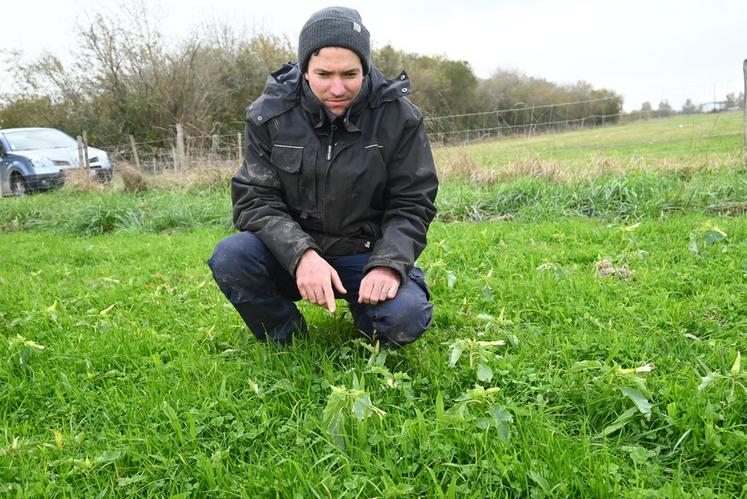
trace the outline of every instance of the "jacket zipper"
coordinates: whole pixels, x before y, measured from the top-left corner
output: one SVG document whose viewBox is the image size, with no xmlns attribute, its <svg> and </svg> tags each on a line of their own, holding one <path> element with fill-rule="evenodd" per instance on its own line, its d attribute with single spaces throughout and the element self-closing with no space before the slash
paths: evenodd
<svg viewBox="0 0 747 499">
<path fill-rule="evenodd" d="M 334 137 L 334 133 L 336 129 L 336 125 L 335 124 L 331 124 L 328 144 L 327 153 L 327 160 L 331 162 L 332 156 L 333 143 Z"/>
<path fill-rule="evenodd" d="M 331 164 L 334 140 L 334 133 L 336 129 L 336 125 L 333 122 L 330 126 L 330 130 L 327 149 L 327 159 L 328 163 L 326 166 L 323 177 L 321 189 L 322 196 L 318 201 L 319 211 L 323 229 L 326 233 L 327 228 L 326 217 L 326 213 L 324 207 L 324 202 L 323 200 L 326 194 L 324 190 L 326 186 L 326 178 L 330 168 Z M 317 192 L 319 195 L 319 190 Z"/>
</svg>

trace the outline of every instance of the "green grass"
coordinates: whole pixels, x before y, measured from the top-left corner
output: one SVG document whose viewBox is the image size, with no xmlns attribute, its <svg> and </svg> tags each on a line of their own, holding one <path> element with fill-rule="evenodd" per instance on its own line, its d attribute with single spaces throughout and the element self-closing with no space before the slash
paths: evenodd
<svg viewBox="0 0 747 499">
<path fill-rule="evenodd" d="M 551 495 L 606 495 L 644 489 L 694 492 L 708 486 L 717 493 L 739 495 L 744 481 L 744 391 L 724 379 L 699 393 L 700 378 L 713 371 L 728 373 L 738 351 L 745 351 L 744 288 L 747 220 L 682 216 L 645 223 L 632 230 L 587 219 L 521 224 L 437 224 L 432 231 L 432 243 L 421 262 L 430 276 L 436 311 L 435 326 L 421 342 L 387 357 L 382 366 L 409 375 L 405 387 L 390 388 L 369 364 L 370 353 L 360 345 L 344 311 L 333 316 L 305 306 L 313 326 L 311 336 L 289 348 L 273 348 L 247 339 L 241 324 L 212 283 L 204 260 L 224 232 L 211 229 L 172 235 L 119 234 L 77 239 L 38 232 L 3 235 L 5 249 L 15 249 L 2 263 L 2 318 L 8 341 L 1 344 L 4 430 L 0 456 L 4 491 L 9 494 L 86 495 L 108 488 L 109 493 L 255 493 L 350 494 L 375 495 L 431 495 L 452 485 L 457 495 L 522 495 L 550 486 Z M 499 390 L 493 402 L 512 414 L 510 441 L 503 443 L 494 430 L 480 430 L 474 421 L 438 420 L 436 404 L 439 393 L 447 408 L 478 381 L 465 361 L 449 368 L 447 344 L 457 338 L 509 341 L 489 363 Z M 332 385 L 352 387 L 352 376 L 364 378 L 373 403 L 387 413 L 381 420 L 349 421 L 349 444 L 341 449 L 328 440 L 321 417 Z M 652 408 L 649 420 L 637 413 L 617 433 L 599 435 L 632 405 L 620 388 L 638 386 L 636 379 L 614 374 L 614 366 L 637 367 L 650 363 L 657 367 L 642 376 Z M 688 248 L 690 237 L 717 225 L 728 237 L 693 254 Z M 635 273 L 630 278 L 597 277 L 596 262 L 604 258 Z M 599 369 L 572 369 L 585 360 L 600 362 Z M 41 351 L 20 342 L 18 336 L 46 347 Z"/>
<path fill-rule="evenodd" d="M 509 215 L 525 220 L 538 221 L 562 217 L 592 216 L 610 220 L 634 220 L 644 217 L 657 217 L 672 213 L 699 212 L 706 213 L 714 206 L 743 204 L 747 197 L 747 168 L 722 168 L 688 172 L 637 172 L 626 176 L 612 175 L 580 180 L 569 185 L 536 178 L 525 177 L 494 184 L 477 184 L 454 179 L 441 184 L 438 200 L 438 218 L 443 221 L 478 221 Z M 35 196 L 2 199 L 3 209 L 0 213 L 0 232 L 35 230 L 72 235 L 92 235 L 121 231 L 154 233 L 189 230 L 210 227 L 229 230 L 231 223 L 230 195 L 224 190 L 199 192 L 153 190 L 140 194 L 122 192 L 73 194 L 61 191 Z"/>
<path fill-rule="evenodd" d="M 470 152 L 475 162 L 486 167 L 498 167 L 528 157 L 537 157 L 543 160 L 556 160 L 566 167 L 575 168 L 585 165 L 591 160 L 603 157 L 630 162 L 645 160 L 671 160 L 689 163 L 708 160 L 712 156 L 722 157 L 741 153 L 743 145 L 743 131 L 744 117 L 741 111 L 728 113 L 687 115 L 609 127 L 555 134 L 538 134 L 480 144 L 471 147 Z"/>
<path fill-rule="evenodd" d="M 434 327 L 419 341 L 397 352 L 378 352 L 361 341 L 344 306 L 334 314 L 302 303 L 311 333 L 287 348 L 257 343 L 216 287 L 205 263 L 216 243 L 231 232 L 227 191 L 150 191 L 142 194 L 57 192 L 2 201 L 0 233 L 0 496 L 5 497 L 589 497 L 745 497 L 747 479 L 747 371 L 737 359 L 747 351 L 747 218 L 708 209 L 714 205 L 740 206 L 747 198 L 745 169 L 721 167 L 700 170 L 607 175 L 566 184 L 528 177 L 484 186 L 453 180 L 444 184 L 438 199 L 440 212 L 420 262 L 429 280 L 435 309 Z"/>
</svg>

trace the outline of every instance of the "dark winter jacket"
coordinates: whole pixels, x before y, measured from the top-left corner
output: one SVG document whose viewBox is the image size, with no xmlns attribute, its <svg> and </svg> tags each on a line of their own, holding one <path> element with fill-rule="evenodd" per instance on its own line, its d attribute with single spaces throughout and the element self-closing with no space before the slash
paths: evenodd
<svg viewBox="0 0 747 499">
<path fill-rule="evenodd" d="M 255 233 L 292 276 L 300 258 L 307 249 L 313 248 L 323 256 L 338 256 L 373 251 L 365 271 L 378 266 L 390 267 L 400 273 L 402 283 L 425 246 L 427 229 L 436 212 L 434 204 L 438 183 L 421 113 L 406 97 L 410 92 L 409 81 L 404 73 L 394 80 L 388 80 L 374 67 L 365 78 L 360 93 L 344 116 L 334 117 L 314 96 L 296 64 L 288 64 L 268 77 L 263 95 L 248 108 L 245 131 L 245 162 L 232 180 L 233 219 L 237 229 Z"/>
</svg>

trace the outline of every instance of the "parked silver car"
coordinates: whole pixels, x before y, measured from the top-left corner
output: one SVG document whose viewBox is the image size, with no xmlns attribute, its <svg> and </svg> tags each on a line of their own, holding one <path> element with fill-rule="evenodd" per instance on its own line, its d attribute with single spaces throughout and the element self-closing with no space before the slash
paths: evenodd
<svg viewBox="0 0 747 499">
<path fill-rule="evenodd" d="M 68 135 L 56 129 L 48 128 L 13 128 L 11 129 L 0 129 L 0 180 L 2 184 L 0 191 L 4 194 L 22 195 L 26 192 L 44 190 L 63 185 L 66 170 L 80 167 L 78 147 L 77 141 Z M 112 174 L 112 166 L 106 153 L 99 149 L 87 147 L 88 161 L 91 175 L 104 182 L 111 180 Z"/>
</svg>

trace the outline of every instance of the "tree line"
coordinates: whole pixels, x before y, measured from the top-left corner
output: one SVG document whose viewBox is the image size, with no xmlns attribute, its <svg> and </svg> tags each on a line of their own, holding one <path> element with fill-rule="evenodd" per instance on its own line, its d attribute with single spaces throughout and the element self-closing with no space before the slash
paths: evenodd
<svg viewBox="0 0 747 499">
<path fill-rule="evenodd" d="M 638 119 L 663 118 L 678 114 L 682 114 L 686 115 L 698 113 L 718 112 L 739 109 L 744 110 L 745 102 L 743 91 L 738 94 L 732 92 L 726 94 L 723 100 L 697 104 L 693 102 L 692 98 L 687 98 L 679 111 L 674 109 L 668 100 L 664 99 L 660 101 L 655 109 L 652 104 L 648 101 L 643 102 L 640 109 L 630 112 L 626 118 L 633 120 Z"/>
<path fill-rule="evenodd" d="M 97 14 L 78 29 L 79 46 L 73 64 L 64 64 L 57 55 L 47 54 L 31 62 L 23 62 L 18 53 L 5 66 L 11 69 L 16 89 L 0 98 L 0 127 L 47 126 L 62 129 L 73 135 L 86 131 L 90 142 L 103 146 L 127 143 L 131 134 L 138 143 L 152 143 L 156 148 L 172 142 L 177 122 L 181 123 L 188 135 L 213 135 L 234 134 L 242 129 L 246 106 L 261 93 L 268 74 L 286 62 L 295 60 L 295 50 L 287 38 L 268 34 L 245 36 L 226 26 L 214 26 L 199 31 L 176 43 L 167 44 L 151 13 L 141 6 L 128 11 L 122 16 Z M 415 90 L 411 98 L 427 117 L 450 117 L 428 120 L 432 132 L 447 133 L 472 127 L 472 113 L 487 113 L 490 129 L 521 130 L 522 125 L 576 121 L 582 126 L 617 122 L 622 114 L 623 97 L 611 90 L 595 88 L 587 82 L 564 85 L 510 71 L 498 70 L 490 78 L 480 79 L 473 72 L 468 62 L 451 60 L 446 57 L 408 53 L 388 45 L 372 52 L 372 62 L 389 78 L 395 77 L 403 69 L 407 70 Z"/>
</svg>

